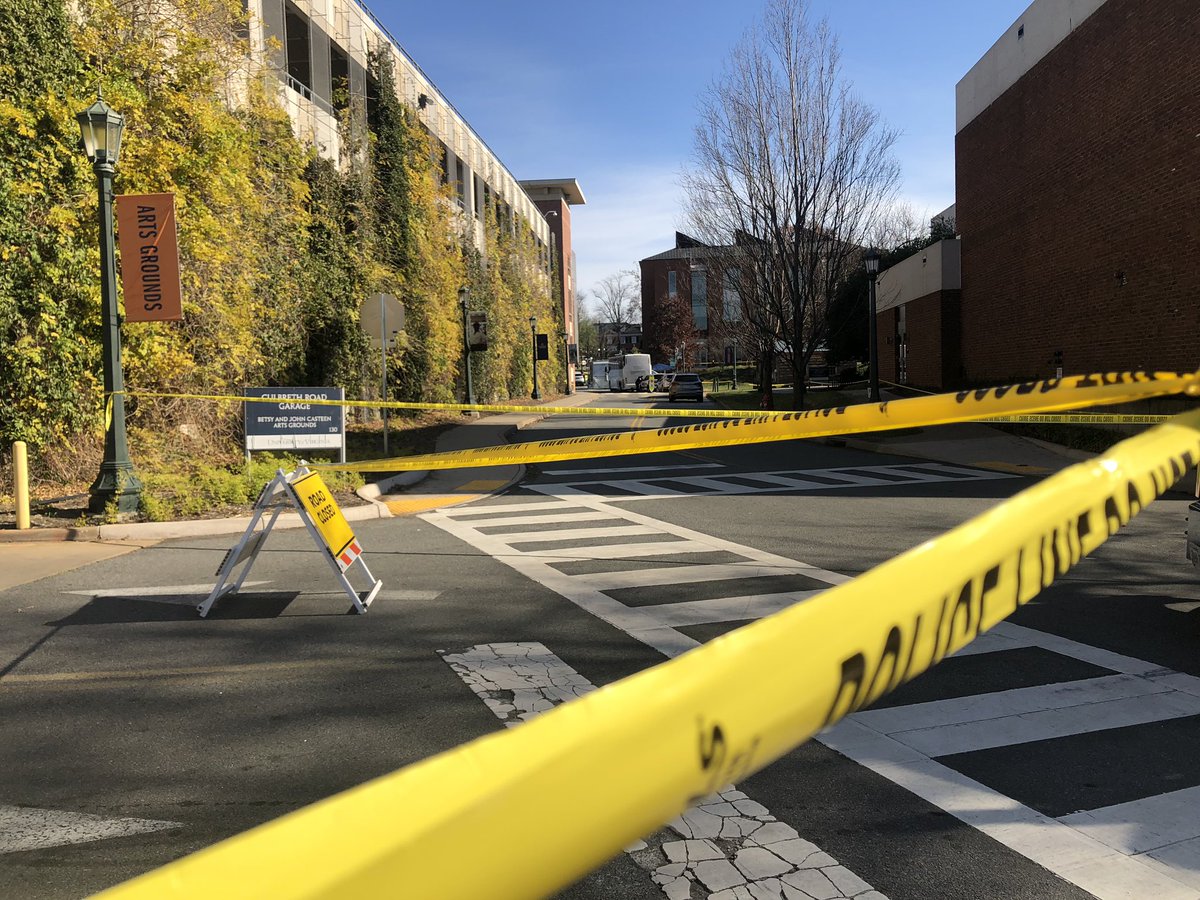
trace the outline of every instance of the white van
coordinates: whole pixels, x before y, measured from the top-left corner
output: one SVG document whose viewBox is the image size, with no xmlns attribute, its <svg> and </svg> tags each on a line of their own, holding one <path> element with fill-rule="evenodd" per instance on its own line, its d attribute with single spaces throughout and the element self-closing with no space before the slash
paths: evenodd
<svg viewBox="0 0 1200 900">
<path fill-rule="evenodd" d="M 641 353 L 630 353 L 609 360 L 609 386 L 611 390 L 622 391 L 635 389 L 639 377 L 646 376 L 648 380 L 652 375 L 652 367 L 649 354 Z"/>
<path fill-rule="evenodd" d="M 609 376 L 610 364 L 608 360 L 593 360 L 591 367 L 591 388 L 605 390 L 609 389 Z"/>
</svg>

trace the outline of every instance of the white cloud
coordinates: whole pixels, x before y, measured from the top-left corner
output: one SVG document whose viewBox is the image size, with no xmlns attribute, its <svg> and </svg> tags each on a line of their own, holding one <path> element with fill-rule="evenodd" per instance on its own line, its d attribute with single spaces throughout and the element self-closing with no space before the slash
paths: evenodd
<svg viewBox="0 0 1200 900">
<path fill-rule="evenodd" d="M 577 258 L 577 287 L 587 295 L 601 279 L 622 269 L 637 269 L 638 260 L 674 247 L 674 233 L 681 219 L 682 198 L 677 169 L 645 169 L 625 170 L 607 177 L 598 172 L 582 180 L 588 203 L 572 210 L 572 242 Z"/>
</svg>

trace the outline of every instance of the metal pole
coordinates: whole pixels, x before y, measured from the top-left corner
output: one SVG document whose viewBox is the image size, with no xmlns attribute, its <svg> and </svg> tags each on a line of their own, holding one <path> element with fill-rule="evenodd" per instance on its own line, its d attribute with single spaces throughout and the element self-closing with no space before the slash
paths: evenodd
<svg viewBox="0 0 1200 900">
<path fill-rule="evenodd" d="M 537 400 L 540 399 L 540 393 L 538 387 L 537 364 L 537 326 L 536 317 L 531 317 L 531 345 L 533 376 L 533 387 L 531 399 Z"/>
<path fill-rule="evenodd" d="M 737 352 L 736 338 L 732 345 L 732 360 L 733 364 L 732 383 L 732 389 L 736 391 L 738 388 L 737 361 Z"/>
<path fill-rule="evenodd" d="M 25 530 L 30 528 L 30 513 L 27 462 L 27 450 L 25 441 L 15 441 L 12 445 L 14 492 L 16 504 L 16 529 Z"/>
<path fill-rule="evenodd" d="M 380 331 L 382 374 L 381 399 L 384 403 L 388 402 L 388 384 L 387 375 L 388 365 L 387 361 L 388 335 L 386 315 L 386 296 L 380 293 L 380 310 L 381 318 Z M 389 451 L 389 409 L 386 405 L 382 408 L 383 422 L 383 452 L 386 457 Z"/>
<path fill-rule="evenodd" d="M 569 332 L 563 331 L 562 336 L 564 347 L 564 360 L 565 382 L 566 385 L 565 392 L 568 396 L 573 393 L 571 374 L 570 370 L 569 347 Z"/>
<path fill-rule="evenodd" d="M 100 514 L 114 503 L 118 513 L 134 512 L 138 508 L 143 487 L 129 458 L 126 432 L 123 375 L 121 360 L 120 319 L 117 302 L 114 233 L 112 211 L 112 183 L 114 168 L 112 164 L 98 161 L 94 165 L 99 191 L 99 215 L 102 304 L 102 335 L 106 424 L 104 457 L 98 476 L 90 487 L 89 511 Z"/>
<path fill-rule="evenodd" d="M 876 314 L 876 275 L 872 274 L 869 279 L 869 401 L 874 402 L 880 402 L 880 395 L 878 369 L 877 329 Z"/>
<path fill-rule="evenodd" d="M 472 405 L 476 403 L 473 387 L 473 378 L 471 360 L 471 350 L 469 336 L 468 309 L 469 303 L 464 291 L 460 292 L 463 322 L 464 368 L 465 372 L 466 394 L 465 402 Z"/>
</svg>

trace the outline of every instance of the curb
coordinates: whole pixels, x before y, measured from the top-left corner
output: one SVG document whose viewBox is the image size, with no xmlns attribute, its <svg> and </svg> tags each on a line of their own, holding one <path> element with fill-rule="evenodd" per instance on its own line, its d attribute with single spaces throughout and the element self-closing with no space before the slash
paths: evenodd
<svg viewBox="0 0 1200 900">
<path fill-rule="evenodd" d="M 116 542 L 127 541 L 156 541 L 174 538 L 231 534 L 245 531 L 253 516 L 239 516 L 230 518 L 177 521 L 172 522 L 115 524 L 77 528 L 41 528 L 24 531 L 6 530 L 0 532 L 0 543 L 35 541 L 51 542 L 82 541 Z M 346 508 L 342 512 L 348 521 L 359 521 L 392 517 L 384 504 L 373 502 L 369 505 Z M 304 526 L 297 513 L 279 515 L 274 528 L 296 528 Z"/>
</svg>

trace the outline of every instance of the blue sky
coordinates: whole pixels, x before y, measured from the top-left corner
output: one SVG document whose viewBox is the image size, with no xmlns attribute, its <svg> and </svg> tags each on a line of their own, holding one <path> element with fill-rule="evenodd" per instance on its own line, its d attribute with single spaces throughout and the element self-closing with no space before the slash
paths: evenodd
<svg viewBox="0 0 1200 900">
<path fill-rule="evenodd" d="M 588 202 L 571 210 L 580 289 L 588 294 L 599 279 L 671 246 L 680 220 L 679 172 L 689 163 L 699 93 L 719 74 L 730 49 L 762 10 L 757 0 L 565 0 L 461 0 L 451 3 L 367 0 L 369 7 L 518 178 L 578 178 Z M 895 151 L 903 170 L 902 196 L 925 218 L 954 202 L 954 85 L 1023 12 L 1030 0 L 809 0 L 813 18 L 827 17 L 840 42 L 844 75 L 901 135 Z"/>
</svg>

